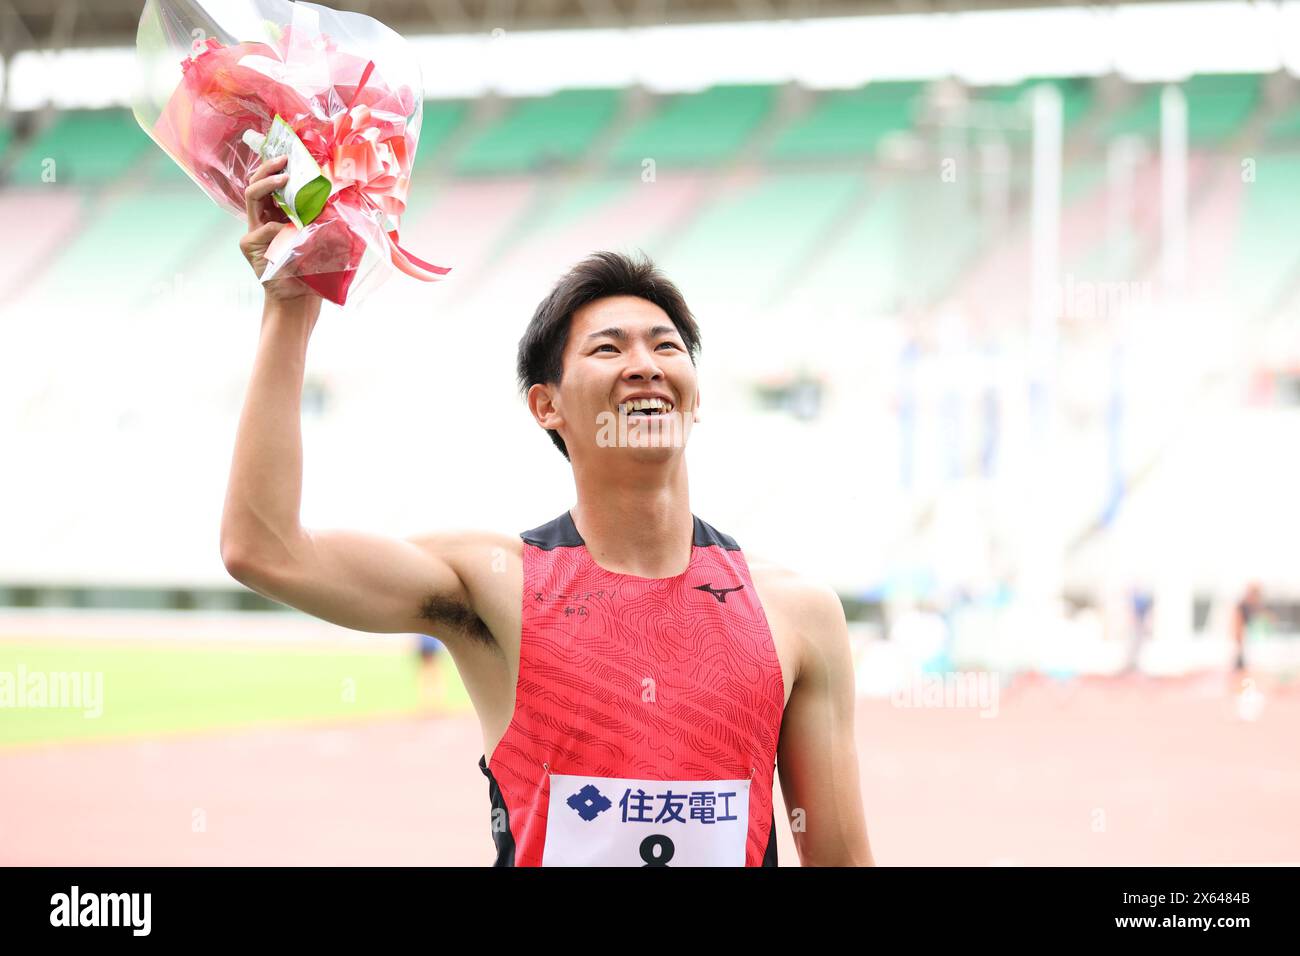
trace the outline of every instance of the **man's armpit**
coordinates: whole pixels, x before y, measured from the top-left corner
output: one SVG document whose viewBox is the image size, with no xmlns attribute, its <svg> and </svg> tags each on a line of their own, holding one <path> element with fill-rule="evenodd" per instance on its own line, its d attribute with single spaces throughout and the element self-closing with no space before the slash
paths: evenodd
<svg viewBox="0 0 1300 956">
<path fill-rule="evenodd" d="M 474 610 L 464 603 L 455 599 L 436 595 L 429 595 L 422 604 L 419 616 L 440 627 L 454 630 L 472 641 L 491 647 L 496 647 L 497 643 L 490 630 Z"/>
</svg>

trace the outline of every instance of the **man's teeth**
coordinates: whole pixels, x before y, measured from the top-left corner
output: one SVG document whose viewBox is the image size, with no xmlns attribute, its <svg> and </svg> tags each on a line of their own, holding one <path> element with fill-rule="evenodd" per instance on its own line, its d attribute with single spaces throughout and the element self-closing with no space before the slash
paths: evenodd
<svg viewBox="0 0 1300 956">
<path fill-rule="evenodd" d="M 670 403 L 658 398 L 651 399 L 637 399 L 621 404 L 620 409 L 623 414 L 630 414 L 638 412 L 663 413 L 672 411 L 674 406 Z"/>
</svg>

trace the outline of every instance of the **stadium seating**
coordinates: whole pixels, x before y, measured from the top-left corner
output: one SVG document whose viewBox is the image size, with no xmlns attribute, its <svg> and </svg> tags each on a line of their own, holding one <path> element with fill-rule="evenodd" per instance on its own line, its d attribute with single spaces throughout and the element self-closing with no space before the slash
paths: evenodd
<svg viewBox="0 0 1300 956">
<path fill-rule="evenodd" d="M 1033 88 L 1044 84 L 1054 86 L 1061 95 L 1064 127 L 1068 132 L 1088 111 L 1092 104 L 1091 88 L 1087 80 L 1080 78 L 1052 78 L 1045 77 L 1027 79 L 1018 83 L 1002 86 L 980 87 L 973 90 L 973 100 L 1006 105 L 1019 104 L 1027 106 Z"/>
<path fill-rule="evenodd" d="M 72 241 L 82 227 L 86 199 L 76 190 L 51 190 L 46 187 L 0 189 L 0 221 L 10 225 L 0 231 L 0 304 L 10 300 L 20 292 L 28 282 L 62 254 L 62 244 Z"/>
<path fill-rule="evenodd" d="M 1267 135 L 1270 140 L 1279 144 L 1292 143 L 1300 140 L 1300 104 L 1288 108 L 1273 118 L 1267 127 Z"/>
<path fill-rule="evenodd" d="M 124 190 L 111 197 L 104 197 L 87 217 L 84 226 L 26 289 L 30 301 L 49 299 L 67 301 L 94 301 L 103 297 L 104 288 L 128 289 L 136 300 L 148 296 L 156 283 L 167 281 L 191 262 L 196 253 L 207 252 L 206 239 L 210 231 L 231 219 L 195 187 L 180 191 Z"/>
<path fill-rule="evenodd" d="M 1260 89 L 1260 80 L 1257 74 L 1195 75 L 1181 86 L 1188 99 L 1188 139 L 1192 145 L 1220 144 L 1224 142 L 1237 132 L 1258 104 Z"/>
<path fill-rule="evenodd" d="M 54 181 L 64 184 L 96 186 L 108 183 L 124 174 L 140 159 L 150 142 L 128 111 L 114 109 L 110 110 L 71 111 L 58 115 L 51 124 L 19 149 L 9 173 L 11 181 L 17 184 L 48 183 L 47 161 L 53 160 Z"/>
<path fill-rule="evenodd" d="M 722 85 L 694 94 L 681 94 L 671 98 L 663 107 L 625 132 L 610 153 L 610 162 L 619 167 L 639 167 L 644 158 L 653 158 L 658 166 L 705 166 L 722 163 L 736 155 L 768 115 L 775 102 L 775 86 Z"/>
<path fill-rule="evenodd" d="M 307 449 L 331 449 L 305 501 L 325 514 L 369 441 L 381 456 L 383 409 L 429 397 L 423 382 L 450 361 L 492 392 L 490 402 L 512 402 L 512 347 L 523 324 L 560 272 L 594 249 L 644 250 L 682 287 L 706 330 L 707 358 L 729 374 L 771 356 L 766 331 L 800 323 L 800 362 L 852 365 L 856 357 L 808 344 L 851 341 L 893 374 L 907 323 L 978 314 L 1000 347 L 1017 348 L 1027 313 L 1030 199 L 1027 136 L 1013 137 L 1007 219 L 998 232 L 986 211 L 978 174 L 966 168 L 955 183 L 881 149 L 894 133 L 918 133 L 929 88 L 920 82 L 877 82 L 856 89 L 808 91 L 796 111 L 777 85 L 734 85 L 646 98 L 644 113 L 624 90 L 584 89 L 506 101 L 498 113 L 464 100 L 427 101 L 402 243 L 422 257 L 454 268 L 449 282 L 434 287 L 398 280 L 383 287 L 384 309 L 342 315 L 318 331 L 311 359 L 336 399 L 309 427 Z M 238 410 L 259 292 L 235 245 L 243 225 L 217 207 L 142 133 L 127 110 L 67 112 L 23 139 L 0 127 L 0 156 L 10 178 L 0 189 L 0 219 L 27 225 L 0 235 L 0 327 L 38 348 L 57 345 L 52 313 L 101 324 L 99 343 L 151 341 L 184 315 L 205 359 L 166 387 L 194 389 L 175 401 L 196 410 L 190 428 L 226 428 Z M 1300 213 L 1300 107 L 1274 112 L 1262 102 L 1258 76 L 1194 76 L 1183 84 L 1189 107 L 1189 261 L 1201 299 L 1243 323 L 1280 312 L 1300 273 L 1291 225 Z M 1118 108 L 1094 94 L 1090 80 L 1058 77 L 967 90 L 972 104 L 1021 105 L 1038 82 L 1061 90 L 1066 130 L 1060 266 L 1074 281 L 1158 280 L 1160 231 L 1159 84 L 1140 86 Z M 844 453 L 856 471 L 835 478 L 847 492 L 872 468 L 872 512 L 900 515 L 898 534 L 907 534 L 901 440 Z M 1106 147 L 1126 132 L 1146 138 L 1150 151 L 1136 166 L 1125 243 L 1115 244 Z M 57 421 L 71 441 L 118 419 L 145 421 L 138 448 L 169 447 L 176 422 L 147 424 L 151 382 L 140 382 L 131 408 L 101 420 L 70 403 L 59 407 Z M 419 501 L 427 474 L 447 467 L 435 440 L 421 470 L 388 477 L 393 493 L 376 496 L 369 516 L 408 525 L 394 501 Z M 215 507 L 220 504 L 221 455 L 175 464 L 175 480 L 204 488 Z M 1075 514 L 1086 515 L 1105 486 L 1104 454 L 1080 466 Z M 754 507 L 807 480 L 792 463 L 746 493 Z M 66 390 L 68 370 L 33 366 L 24 373 L 34 396 Z M 124 472 L 113 487 L 126 514 L 146 506 L 149 489 Z M 480 452 L 488 471 L 509 486 L 515 447 Z M 709 393 L 715 407 L 749 400 L 739 373 Z M 175 540 L 197 539 L 214 527 L 213 515 L 194 508 Z M 951 459 L 920 451 L 909 466 L 923 488 L 926 470 L 951 468 Z M 518 438 L 542 454 L 553 454 L 521 411 Z M 470 446 L 475 428 L 459 421 L 444 433 Z M 468 508 L 486 508 L 467 478 L 458 487 Z M 70 522 L 94 526 L 97 501 L 89 501 Z M 938 442 L 918 410 L 917 447 Z M 96 373 L 93 350 L 80 356 L 81 374 Z M 1245 154 L 1256 162 L 1250 181 L 1237 170 Z M 47 157 L 56 160 L 54 183 L 41 179 Z M 861 403 L 880 397 L 859 382 Z M 642 175 L 646 158 L 656 160 L 655 176 Z"/>
<path fill-rule="evenodd" d="M 981 226 L 968 207 L 937 199 L 923 177 L 870 172 L 884 137 L 913 128 L 927 88 L 920 82 L 875 82 L 857 89 L 814 92 L 810 108 L 786 120 L 775 114 L 776 86 L 732 85 L 655 98 L 646 115 L 627 120 L 621 89 L 579 89 L 514 101 L 494 121 L 474 121 L 468 100 L 428 101 L 403 240 L 437 261 L 439 248 L 504 258 L 526 272 L 530 262 L 548 263 L 538 276 L 554 273 L 584 243 L 613 243 L 619 236 L 660 253 L 707 295 L 720 294 L 744 277 L 745 300 L 839 300 L 856 288 L 861 309 L 868 313 L 939 297 L 967 264 Z M 13 264 L 45 260 L 35 281 L 22 284 L 25 295 L 59 295 L 129 269 L 164 276 L 182 260 L 196 273 L 208 270 L 204 240 L 222 220 L 220 213 L 146 137 L 126 110 L 67 111 L 25 141 L 14 143 L 10 129 L 0 130 L 0 145 L 13 187 L 40 185 L 44 159 L 56 161 L 56 184 L 96 187 L 85 202 L 51 192 L 40 239 L 14 251 L 0 277 L 30 274 Z M 1294 183 L 1287 161 L 1260 158 L 1268 171 L 1246 194 L 1237 274 L 1261 295 L 1284 279 L 1288 266 L 1267 210 L 1287 201 Z M 1258 75 L 1194 76 L 1182 84 L 1189 103 L 1189 137 L 1207 149 L 1240 132 L 1261 101 Z M 1067 162 L 1062 181 L 1066 206 L 1087 201 L 1095 228 L 1073 230 L 1064 263 L 1085 273 L 1115 262 L 1100 225 L 1106 211 L 1104 155 Z M 1056 77 L 970 90 L 973 103 L 1022 103 L 1034 86 L 1047 81 L 1061 89 L 1068 133 L 1096 104 L 1087 79 Z M 1127 133 L 1158 137 L 1160 85 L 1150 84 L 1094 127 L 1101 140 Z M 520 180 L 496 197 L 462 188 L 476 177 L 526 176 L 598 158 L 606 148 L 607 174 L 536 187 Z M 1300 135 L 1300 108 L 1269 116 L 1269 143 Z M 863 172 L 805 173 L 787 165 L 847 160 L 863 161 Z M 931 239 L 924 255 L 914 254 L 917 216 L 929 217 Z M 43 194 L 8 191 L 3 198 L 28 210 L 41 208 Z M 726 163 L 740 156 L 763 162 L 761 170 L 728 177 Z M 1144 228 L 1155 228 L 1149 183 L 1138 190 Z M 648 156 L 661 166 L 655 183 L 642 182 L 639 163 Z M 754 136 L 769 121 L 772 135 Z M 462 262 L 461 278 L 475 269 Z"/>
<path fill-rule="evenodd" d="M 429 164 L 438 156 L 443 145 L 464 123 L 469 113 L 469 104 L 459 100 L 426 100 L 423 104 L 422 118 L 417 155 L 417 164 Z"/>
<path fill-rule="evenodd" d="M 1194 146 L 1220 144 L 1237 132 L 1256 105 L 1259 97 L 1259 78 L 1255 75 L 1217 75 L 1194 76 L 1180 86 L 1186 96 L 1188 112 L 1188 143 Z M 1139 94 L 1129 107 L 1119 112 L 1104 128 L 1104 135 L 1109 138 L 1127 134 L 1154 140 L 1160 135 L 1160 106 L 1163 84 L 1148 84 Z"/>
<path fill-rule="evenodd" d="M 1296 282 L 1300 268 L 1300 250 L 1295 237 L 1295 224 L 1300 216 L 1300 156 L 1290 154 L 1259 157 L 1254 181 L 1246 186 L 1239 221 L 1236 225 L 1236 246 L 1231 278 L 1233 295 L 1240 300 L 1242 318 L 1258 318 L 1286 290 L 1286 282 Z"/>
<path fill-rule="evenodd" d="M 455 171 L 462 175 L 513 173 L 545 168 L 550 164 L 570 162 L 582 156 L 615 114 L 621 91 L 611 89 L 564 90 L 553 95 L 517 102 L 500 121 L 491 125 L 464 146 L 455 159 Z"/>
<path fill-rule="evenodd" d="M 917 82 L 879 82 L 854 90 L 829 92 L 804 116 L 789 125 L 768 149 L 767 158 L 777 161 L 794 159 L 858 157 L 872 159 L 880 142 L 889 133 L 909 129 L 924 85 Z"/>
<path fill-rule="evenodd" d="M 709 298 L 756 305 L 765 303 L 787 283 L 795 280 L 818 253 L 818 242 L 864 187 L 863 175 L 852 172 L 775 172 L 714 200 L 670 243 L 663 258 L 664 267 L 680 277 L 683 285 Z"/>
</svg>

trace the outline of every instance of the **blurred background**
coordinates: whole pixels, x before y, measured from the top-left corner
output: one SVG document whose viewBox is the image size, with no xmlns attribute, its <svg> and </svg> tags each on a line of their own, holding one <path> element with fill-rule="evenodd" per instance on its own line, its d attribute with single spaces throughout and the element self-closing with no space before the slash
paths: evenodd
<svg viewBox="0 0 1300 956">
<path fill-rule="evenodd" d="M 1300 442 L 1300 3 L 779 2 L 376 0 L 334 6 L 371 14 L 418 47 L 427 97 L 402 245 L 454 273 L 433 286 L 395 278 L 347 314 L 327 305 L 313 336 L 303 400 L 304 524 L 402 534 L 461 527 L 519 533 L 573 504 L 571 473 L 513 389 L 514 347 L 536 305 L 566 268 L 595 249 L 644 250 L 682 289 L 702 328 L 702 421 L 690 440 L 692 511 L 757 553 L 827 581 L 840 593 L 854 642 L 863 799 L 880 864 L 1268 864 L 1300 861 L 1298 731 L 1300 727 Z M 236 246 L 245 225 L 219 210 L 140 129 L 130 111 L 138 0 L 0 0 L 0 838 L 0 863 L 491 863 L 493 853 L 481 734 L 450 660 L 420 637 L 353 633 L 274 605 L 229 578 L 217 545 L 225 482 L 260 319 L 261 291 Z M 798 864 L 788 824 L 779 824 L 782 865 Z"/>
</svg>

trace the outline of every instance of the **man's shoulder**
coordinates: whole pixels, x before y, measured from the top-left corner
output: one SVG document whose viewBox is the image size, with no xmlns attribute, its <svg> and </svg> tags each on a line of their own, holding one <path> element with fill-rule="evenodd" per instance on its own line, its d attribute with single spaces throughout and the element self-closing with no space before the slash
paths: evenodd
<svg viewBox="0 0 1300 956">
<path fill-rule="evenodd" d="M 493 549 L 518 555 L 522 553 L 522 539 L 517 535 L 511 535 L 496 531 L 481 529 L 458 529 L 430 532 L 414 535 L 407 539 L 428 550 L 442 554 L 492 553 Z"/>
<path fill-rule="evenodd" d="M 522 562 L 522 542 L 519 537 L 491 530 L 474 529 L 440 531 L 410 536 L 409 540 L 452 569 L 474 596 L 480 596 L 508 585 L 512 575 L 508 573 L 519 568 Z"/>
<path fill-rule="evenodd" d="M 817 578 L 761 556 L 747 556 L 747 562 L 753 582 L 766 599 L 765 603 L 774 602 L 783 614 L 805 618 L 811 615 L 819 621 L 826 617 L 844 613 L 837 593 L 829 584 Z"/>
<path fill-rule="evenodd" d="M 824 581 L 768 559 L 753 557 L 748 559 L 751 577 L 765 609 L 770 625 L 784 634 L 789 645 L 795 649 L 795 672 L 797 682 L 812 668 L 811 673 L 817 673 L 820 662 L 833 658 L 837 643 L 847 640 L 847 628 L 842 604 L 836 591 Z"/>
</svg>

